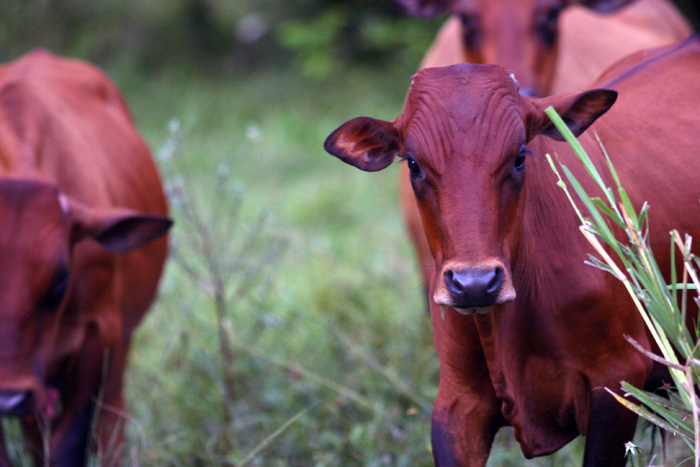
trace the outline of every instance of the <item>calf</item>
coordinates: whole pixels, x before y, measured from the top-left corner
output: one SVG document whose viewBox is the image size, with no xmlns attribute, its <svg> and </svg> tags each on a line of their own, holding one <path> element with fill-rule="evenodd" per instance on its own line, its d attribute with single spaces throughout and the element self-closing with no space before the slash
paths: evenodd
<svg viewBox="0 0 700 467">
<path fill-rule="evenodd" d="M 586 436 L 584 466 L 624 466 L 624 443 L 633 438 L 636 416 L 619 405 L 603 388 L 618 390 L 623 379 L 639 387 L 656 383 L 657 369 L 624 339 L 629 334 L 647 349 L 652 347 L 644 325 L 621 283 L 611 275 L 583 264 L 592 249 L 579 232 L 577 218 L 544 157 L 556 153 L 591 194 L 596 188 L 544 113 L 549 105 L 557 110 L 599 167 L 605 167 L 605 157 L 593 134 L 598 133 L 637 209 L 647 200 L 651 206 L 650 240 L 662 271 L 670 271 L 669 231 L 674 228 L 692 235 L 700 235 L 700 167 L 697 162 L 700 139 L 700 40 L 695 36 L 678 45 L 635 55 L 615 66 L 587 91 L 538 99 L 522 96 L 513 74 L 498 66 L 465 64 L 423 70 L 413 77 L 404 111 L 392 122 L 360 117 L 343 124 L 325 140 L 326 151 L 367 172 L 384 169 L 398 156 L 406 163 L 434 262 L 430 285 L 432 324 L 440 366 L 440 385 L 433 412 L 432 441 L 436 466 L 484 466 L 497 429 L 511 424 L 526 458 L 550 454 L 580 434 Z"/>
<path fill-rule="evenodd" d="M 153 301 L 167 251 L 165 234 L 171 225 L 161 182 L 147 146 L 135 128 L 124 101 L 118 90 L 102 72 L 82 62 L 58 58 L 44 51 L 35 51 L 15 62 L 0 67 L 0 289 L 0 416 L 20 416 L 30 450 L 38 465 L 77 466 L 86 464 L 86 448 L 94 442 L 105 465 L 116 465 L 119 460 L 124 408 L 122 392 L 123 377 L 132 333 Z M 0 466 L 10 463 L 4 447 L 0 449 Z M 44 432 L 50 432 L 49 440 L 41 440 Z"/>
<path fill-rule="evenodd" d="M 692 31 L 687 22 L 669 0 L 579 0 L 575 1 L 553 0 L 398 0 L 411 14 L 427 16 L 447 11 L 453 15 L 443 26 L 421 64 L 421 68 L 446 66 L 464 62 L 498 64 L 515 72 L 521 85 L 520 93 L 540 96 L 583 89 L 613 63 L 626 55 L 644 49 L 672 44 L 689 36 Z M 400 200 L 407 229 L 416 250 L 426 289 L 433 266 L 431 255 L 424 235 L 408 172 L 405 166 L 400 173 Z"/>
</svg>

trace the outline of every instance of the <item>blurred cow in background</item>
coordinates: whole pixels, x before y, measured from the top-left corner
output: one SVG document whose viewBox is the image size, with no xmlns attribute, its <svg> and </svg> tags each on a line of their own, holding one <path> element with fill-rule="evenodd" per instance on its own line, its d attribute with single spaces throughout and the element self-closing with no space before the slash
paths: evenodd
<svg viewBox="0 0 700 467">
<path fill-rule="evenodd" d="M 40 49 L 0 68 L 0 416 L 21 417 L 25 434 L 36 464 L 71 467 L 85 465 L 89 445 L 97 448 L 103 465 L 117 465 L 121 457 L 121 436 L 125 408 L 122 393 L 123 378 L 132 334 L 153 301 L 167 252 L 166 233 L 171 225 L 161 182 L 147 145 L 136 130 L 120 92 L 102 72 L 83 62 L 58 58 Z M 0 449 L 0 466 L 10 465 L 5 447 Z"/>
</svg>

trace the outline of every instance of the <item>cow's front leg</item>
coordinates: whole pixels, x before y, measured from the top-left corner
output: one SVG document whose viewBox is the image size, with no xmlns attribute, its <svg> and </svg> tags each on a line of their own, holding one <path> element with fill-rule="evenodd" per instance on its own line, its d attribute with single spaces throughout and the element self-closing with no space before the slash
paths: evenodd
<svg viewBox="0 0 700 467">
<path fill-rule="evenodd" d="M 586 439 L 583 467 L 624 467 L 626 463 L 625 454 L 625 444 L 633 439 L 636 427 L 637 416 L 618 402 L 606 391 L 602 389 L 596 389 L 591 396 L 591 410 Z"/>
<path fill-rule="evenodd" d="M 490 397 L 486 394 L 456 394 L 450 391 L 444 391 L 440 388 L 434 407 L 432 421 L 431 438 L 435 465 L 439 467 L 483 467 L 486 463 L 496 432 L 503 424 L 495 397 Z"/>
<path fill-rule="evenodd" d="M 109 354 L 102 343 L 96 326 L 90 324 L 86 330 L 82 348 L 67 366 L 66 372 L 61 376 L 60 385 L 61 398 L 63 409 L 59 416 L 53 423 L 51 434 L 49 458 L 51 467 L 68 466 L 86 466 L 88 453 L 91 449 L 93 438 L 92 430 L 96 404 L 103 381 L 104 365 L 108 360 Z"/>
</svg>

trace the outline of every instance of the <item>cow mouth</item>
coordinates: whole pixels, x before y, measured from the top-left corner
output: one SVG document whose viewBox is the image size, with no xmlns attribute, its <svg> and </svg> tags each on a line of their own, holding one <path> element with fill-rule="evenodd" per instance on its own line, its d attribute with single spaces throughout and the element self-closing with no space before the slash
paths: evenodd
<svg viewBox="0 0 700 467">
<path fill-rule="evenodd" d="M 41 416 L 46 420 L 51 420 L 55 418 L 58 414 L 61 408 L 61 400 L 60 393 L 58 389 L 52 386 L 48 386 L 46 389 L 46 400 L 44 405 L 41 410 Z"/>
<path fill-rule="evenodd" d="M 493 308 L 493 306 L 488 306 L 486 307 L 473 307 L 469 308 L 453 307 L 459 314 L 470 316 L 475 315 L 479 315 L 488 314 Z"/>
</svg>

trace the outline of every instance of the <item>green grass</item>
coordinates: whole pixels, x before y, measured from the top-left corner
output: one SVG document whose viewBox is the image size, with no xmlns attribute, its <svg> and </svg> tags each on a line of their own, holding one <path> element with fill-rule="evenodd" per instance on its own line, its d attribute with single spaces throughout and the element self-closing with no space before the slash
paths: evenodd
<svg viewBox="0 0 700 467">
<path fill-rule="evenodd" d="M 215 212 L 215 175 L 222 169 L 229 175 L 228 185 L 240 187 L 243 198 L 239 226 L 217 236 L 217 242 L 241 243 L 261 212 L 269 216 L 257 248 L 248 251 L 251 260 L 264 264 L 264 286 L 248 289 L 243 300 L 231 300 L 227 315 L 234 336 L 235 411 L 233 450 L 227 452 L 221 360 L 217 342 L 217 319 L 210 297 L 171 262 L 164 279 L 160 300 L 139 330 L 129 375 L 128 397 L 135 421 L 130 428 L 141 465 L 217 465 L 228 459 L 239 462 L 255 451 L 248 465 L 430 465 L 429 412 L 436 390 L 438 364 L 433 351 L 429 321 L 423 313 L 422 294 L 397 206 L 396 172 L 366 175 L 350 169 L 322 151 L 322 140 L 336 125 L 360 112 L 392 118 L 400 109 L 408 79 L 391 93 L 383 93 L 368 73 L 346 81 L 353 85 L 307 83 L 290 72 L 236 81 L 192 81 L 177 75 L 166 75 L 133 88 L 133 114 L 156 153 L 170 141 L 168 127 L 172 119 L 179 120 L 183 135 L 171 162 L 164 169 L 170 182 L 182 176 L 188 193 L 199 201 L 198 209 L 213 225 L 225 219 L 227 202 Z M 186 254 L 187 224 L 174 205 L 177 224 L 173 239 L 179 254 Z M 281 238 L 287 244 L 281 256 L 265 260 L 266 246 Z M 233 283 L 246 279 L 246 272 L 231 269 L 227 275 Z M 259 443 L 277 432 L 275 437 L 258 450 Z"/>
</svg>

